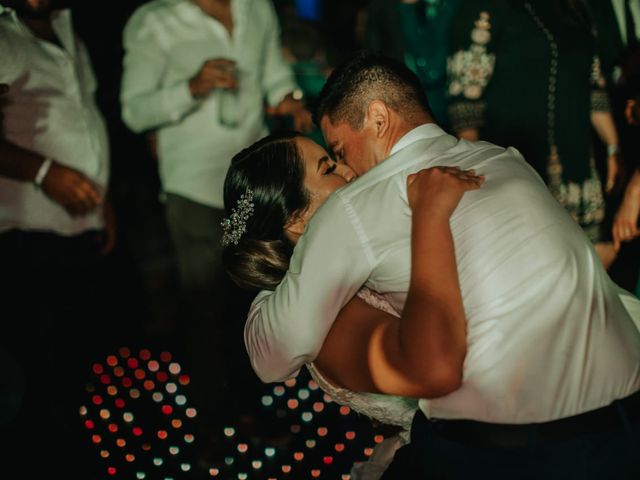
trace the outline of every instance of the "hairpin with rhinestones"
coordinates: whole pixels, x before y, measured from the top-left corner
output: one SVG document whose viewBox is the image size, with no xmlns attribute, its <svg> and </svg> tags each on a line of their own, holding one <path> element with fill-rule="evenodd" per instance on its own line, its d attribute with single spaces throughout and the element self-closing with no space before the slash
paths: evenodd
<svg viewBox="0 0 640 480">
<path fill-rule="evenodd" d="M 248 189 L 240 197 L 235 208 L 232 209 L 229 218 L 224 218 L 221 224 L 223 229 L 222 246 L 227 246 L 231 244 L 237 245 L 241 237 L 246 231 L 246 222 L 254 212 L 253 193 L 252 189 Z"/>
</svg>

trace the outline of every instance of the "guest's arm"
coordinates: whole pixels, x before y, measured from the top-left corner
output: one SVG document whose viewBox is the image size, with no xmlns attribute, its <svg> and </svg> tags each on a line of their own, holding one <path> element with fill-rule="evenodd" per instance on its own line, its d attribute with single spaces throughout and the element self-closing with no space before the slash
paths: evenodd
<svg viewBox="0 0 640 480">
<path fill-rule="evenodd" d="M 454 245 L 448 221 L 464 191 L 479 188 L 484 178 L 458 172 L 444 171 L 436 168 L 419 172 L 408 189 L 410 205 L 413 211 L 412 230 L 412 256 L 410 289 L 401 319 L 375 309 L 356 297 L 341 311 L 324 344 L 315 364 L 333 383 L 353 390 L 426 398 L 440 397 L 457 389 L 461 385 L 463 364 L 466 353 L 466 322 L 458 279 Z"/>
<path fill-rule="evenodd" d="M 631 178 L 626 188 L 622 203 L 615 215 L 613 227 L 613 236 L 614 244 L 616 248 L 620 247 L 621 242 L 629 241 L 640 236 L 640 230 L 638 227 L 638 222 L 640 215 L 640 169 L 637 169 Z"/>
</svg>

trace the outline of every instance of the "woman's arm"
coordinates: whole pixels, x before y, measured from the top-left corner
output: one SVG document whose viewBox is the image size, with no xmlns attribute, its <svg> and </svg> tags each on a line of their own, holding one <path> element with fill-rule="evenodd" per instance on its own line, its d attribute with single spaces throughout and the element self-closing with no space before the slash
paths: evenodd
<svg viewBox="0 0 640 480">
<path fill-rule="evenodd" d="M 615 216 L 612 232 L 615 247 L 619 249 L 621 242 L 629 241 L 640 236 L 640 230 L 638 227 L 638 222 L 640 215 L 640 169 L 637 169 L 631 178 L 626 188 L 623 200 Z"/>
<path fill-rule="evenodd" d="M 333 383 L 351 390 L 426 398 L 439 397 L 457 389 L 462 379 L 462 367 L 466 352 L 466 323 L 458 280 L 453 242 L 448 219 L 465 191 L 479 188 L 484 178 L 452 168 L 437 168 L 422 171 L 408 179 L 408 198 L 413 212 L 412 227 L 412 255 L 410 287 L 404 311 L 401 319 L 371 307 L 359 298 L 354 298 L 343 308 L 330 331 L 315 364 Z"/>
</svg>

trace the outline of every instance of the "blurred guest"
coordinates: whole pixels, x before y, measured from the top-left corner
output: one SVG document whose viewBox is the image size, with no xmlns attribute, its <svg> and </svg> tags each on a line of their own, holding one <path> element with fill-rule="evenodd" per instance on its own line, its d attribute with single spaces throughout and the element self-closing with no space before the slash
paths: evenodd
<svg viewBox="0 0 640 480">
<path fill-rule="evenodd" d="M 582 227 L 596 247 L 605 266 L 609 266 L 615 255 L 613 245 L 601 227 L 606 210 L 601 180 L 594 161 L 591 125 L 607 147 L 606 192 L 612 192 L 618 178 L 619 149 L 617 132 L 611 115 L 605 80 L 601 72 L 592 22 L 583 0 L 509 0 L 466 0 L 453 22 L 449 66 L 449 114 L 453 129 L 461 137 L 472 140 L 482 139 L 502 145 L 514 145 L 547 183 L 552 193 Z"/>
<path fill-rule="evenodd" d="M 101 255 L 110 252 L 114 241 L 113 215 L 105 199 L 109 167 L 109 150 L 105 126 L 94 100 L 96 82 L 85 46 L 74 34 L 69 10 L 57 10 L 56 0 L 3 0 L 0 10 L 0 82 L 8 85 L 8 91 L 0 100 L 0 263 L 2 267 L 3 321 L 2 349 L 10 353 L 26 376 L 26 388 L 19 415 L 3 432 L 3 439 L 18 453 L 27 455 L 27 447 L 37 438 L 44 442 L 56 441 L 41 450 L 61 455 L 58 461 L 70 460 L 78 447 L 73 434 L 84 376 L 89 370 L 90 331 L 96 331 L 100 307 Z M 9 455 L 19 465 L 26 456 Z M 74 469 L 81 462 L 74 458 Z"/>
<path fill-rule="evenodd" d="M 367 17 L 365 33 L 365 47 L 404 62 L 419 77 L 424 88 L 428 93 L 430 106 L 435 118 L 441 126 L 448 127 L 446 90 L 447 78 L 447 56 L 451 22 L 462 0 L 372 0 L 367 9 Z"/>
<path fill-rule="evenodd" d="M 125 55 L 121 94 L 122 118 L 134 132 L 156 132 L 161 183 L 166 196 L 167 221 L 177 254 L 179 273 L 189 313 L 186 326 L 186 363 L 194 378 L 195 399 L 200 408 L 202 424 L 207 426 L 212 439 L 235 401 L 229 398 L 229 375 L 224 354 L 224 323 L 233 323 L 228 319 L 229 284 L 221 264 L 221 247 L 223 211 L 223 182 L 232 156 L 266 134 L 264 99 L 281 115 L 292 115 L 295 129 L 308 130 L 312 125 L 310 114 L 292 94 L 297 89 L 292 71 L 282 56 L 278 22 L 271 2 L 263 0 L 154 0 L 136 10 L 125 27 L 124 36 Z"/>
</svg>

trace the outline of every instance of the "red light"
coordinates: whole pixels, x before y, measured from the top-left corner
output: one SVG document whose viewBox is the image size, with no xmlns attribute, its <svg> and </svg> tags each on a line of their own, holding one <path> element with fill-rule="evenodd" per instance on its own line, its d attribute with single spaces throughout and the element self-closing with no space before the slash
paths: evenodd
<svg viewBox="0 0 640 480">
<path fill-rule="evenodd" d="M 114 367 L 117 365 L 118 361 L 116 356 L 115 355 L 111 355 L 107 357 L 107 361 L 106 362 L 109 366 Z"/>
<path fill-rule="evenodd" d="M 163 405 L 161 409 L 163 414 L 168 415 L 170 415 L 173 411 L 173 410 L 172 406 L 168 405 Z"/>
<path fill-rule="evenodd" d="M 324 456 L 323 459 L 324 464 L 328 464 L 326 465 L 332 464 L 333 460 L 333 457 L 329 456 Z"/>
<path fill-rule="evenodd" d="M 92 366 L 92 368 L 93 372 L 97 375 L 98 375 L 102 374 L 104 370 L 102 365 L 97 363 Z"/>
<path fill-rule="evenodd" d="M 320 476 L 321 472 L 320 470 L 316 469 L 312 470 L 311 469 L 311 473 L 312 477 L 317 478 Z"/>
<path fill-rule="evenodd" d="M 119 350 L 119 353 L 122 358 L 127 358 L 129 357 L 131 353 L 129 348 L 125 347 L 121 347 Z"/>
<path fill-rule="evenodd" d="M 139 356 L 142 360 L 146 361 L 147 360 L 151 357 L 151 354 L 149 350 L 147 349 L 142 349 L 139 354 Z"/>
<path fill-rule="evenodd" d="M 117 398 L 114 403 L 117 408 L 124 408 L 125 404 L 125 402 L 123 399 Z"/>
<path fill-rule="evenodd" d="M 112 423 L 108 425 L 108 430 L 112 433 L 114 433 L 118 431 L 118 426 L 116 424 Z"/>
<path fill-rule="evenodd" d="M 337 452 L 341 452 L 344 451 L 345 447 L 345 445 L 341 443 L 337 444 L 336 443 L 335 447 L 334 447 Z"/>
<path fill-rule="evenodd" d="M 157 434 L 158 438 L 160 438 L 162 440 L 166 439 L 168 436 L 167 432 L 163 430 L 159 430 Z"/>
<path fill-rule="evenodd" d="M 153 381 L 151 380 L 145 380 L 143 384 L 144 388 L 149 391 L 153 390 L 155 387 L 155 385 Z"/>
<path fill-rule="evenodd" d="M 85 423 L 85 427 L 88 429 L 93 429 L 94 427 L 95 426 L 93 421 L 91 420 L 86 420 Z"/>
<path fill-rule="evenodd" d="M 126 377 L 125 376 L 122 380 L 122 383 L 123 387 L 128 388 L 130 388 L 132 385 L 132 381 L 130 378 Z"/>
<path fill-rule="evenodd" d="M 96 405 L 101 405 L 103 402 L 102 398 L 98 395 L 94 395 L 92 398 L 92 402 Z"/>
<path fill-rule="evenodd" d="M 349 440 L 353 440 L 355 438 L 356 434 L 354 431 L 348 431 L 347 433 L 346 431 L 345 437 Z"/>
<path fill-rule="evenodd" d="M 184 386 L 184 385 L 188 385 L 190 383 L 190 379 L 188 375 L 184 375 L 184 374 L 179 376 L 179 383 Z"/>
<path fill-rule="evenodd" d="M 141 428 L 139 427 L 134 427 L 132 430 L 133 434 L 136 436 L 141 436 L 143 432 Z"/>
<path fill-rule="evenodd" d="M 114 467 L 108 467 L 107 472 L 108 474 L 112 476 L 116 474 L 117 473 L 117 469 Z"/>
<path fill-rule="evenodd" d="M 157 380 L 160 382 L 166 382 L 168 379 L 168 375 L 165 373 L 167 372 L 158 372 L 156 376 Z"/>
<path fill-rule="evenodd" d="M 172 357 L 170 352 L 166 352 L 166 351 L 160 353 L 160 359 L 164 362 L 170 362 Z"/>
<path fill-rule="evenodd" d="M 100 382 L 106 385 L 107 385 L 111 383 L 111 379 L 110 375 L 106 374 L 102 374 L 100 377 Z"/>
<path fill-rule="evenodd" d="M 136 369 L 134 373 L 135 378 L 139 380 L 144 379 L 146 374 L 145 374 L 144 370 L 140 369 Z"/>
<path fill-rule="evenodd" d="M 127 360 L 127 366 L 132 369 L 134 369 L 138 367 L 139 363 L 137 359 L 132 357 Z"/>
<path fill-rule="evenodd" d="M 92 435 L 92 442 L 96 444 L 100 443 L 101 441 L 102 440 L 100 435 Z"/>
</svg>

